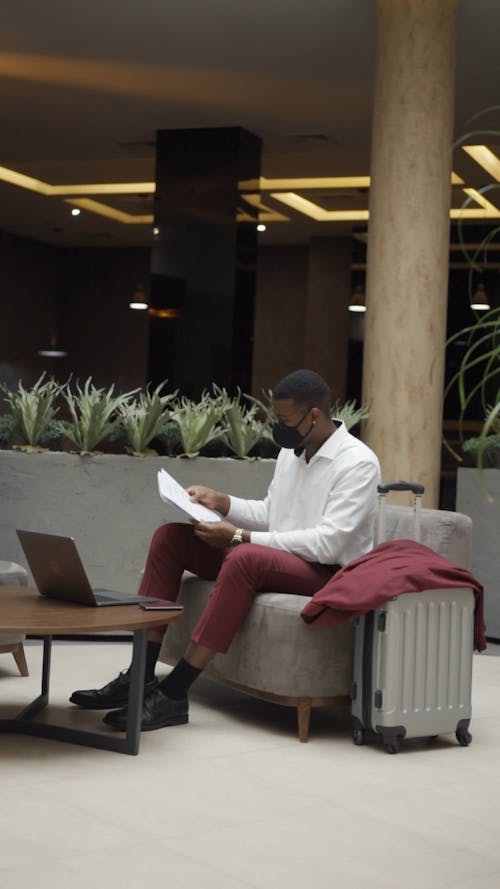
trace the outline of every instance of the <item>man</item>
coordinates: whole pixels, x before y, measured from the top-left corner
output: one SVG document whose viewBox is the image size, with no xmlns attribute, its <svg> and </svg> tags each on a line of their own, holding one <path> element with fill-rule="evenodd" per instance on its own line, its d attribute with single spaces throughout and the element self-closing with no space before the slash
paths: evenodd
<svg viewBox="0 0 500 889">
<path fill-rule="evenodd" d="M 249 611 L 256 593 L 266 590 L 310 596 L 323 586 L 339 567 L 369 551 L 373 545 L 373 528 L 380 471 L 375 453 L 348 432 L 342 422 L 331 420 L 331 392 L 325 381 L 312 370 L 297 370 L 286 377 L 273 389 L 274 437 L 281 449 L 267 497 L 262 501 L 244 500 L 196 484 L 187 489 L 192 499 L 222 514 L 222 522 L 163 525 L 153 535 L 139 594 L 175 600 L 184 569 L 215 582 L 185 655 L 161 683 L 155 679 L 155 668 L 164 632 L 152 631 L 148 638 L 142 731 L 188 722 L 188 689 L 217 652 L 224 654 Z M 126 730 L 130 668 L 102 688 L 73 692 L 71 702 L 90 709 L 111 709 L 103 721 L 117 730 Z"/>
</svg>

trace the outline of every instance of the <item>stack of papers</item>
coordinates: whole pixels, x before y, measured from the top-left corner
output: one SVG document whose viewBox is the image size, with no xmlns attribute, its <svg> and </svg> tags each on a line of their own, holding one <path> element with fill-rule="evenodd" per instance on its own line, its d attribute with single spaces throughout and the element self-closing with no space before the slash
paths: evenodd
<svg viewBox="0 0 500 889">
<path fill-rule="evenodd" d="M 189 495 L 183 487 L 165 470 L 161 469 L 158 473 L 158 485 L 160 497 L 167 503 L 176 507 L 192 520 L 199 522 L 217 522 L 221 521 L 221 516 L 216 512 L 198 503 L 192 501 Z"/>
</svg>

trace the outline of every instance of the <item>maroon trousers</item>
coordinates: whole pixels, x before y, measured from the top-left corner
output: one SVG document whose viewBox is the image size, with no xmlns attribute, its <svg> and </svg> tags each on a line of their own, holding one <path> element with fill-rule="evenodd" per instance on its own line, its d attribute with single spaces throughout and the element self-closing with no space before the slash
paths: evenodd
<svg viewBox="0 0 500 889">
<path fill-rule="evenodd" d="M 271 591 L 311 596 L 329 580 L 335 567 L 307 562 L 299 556 L 272 548 L 249 543 L 222 549 L 211 547 L 197 538 L 192 525 L 175 523 L 161 526 L 152 538 L 139 594 L 172 600 L 177 598 L 183 571 L 187 570 L 204 579 L 215 581 L 206 606 L 192 634 L 192 641 L 220 653 L 226 653 L 233 638 L 249 611 L 256 592 Z"/>
</svg>

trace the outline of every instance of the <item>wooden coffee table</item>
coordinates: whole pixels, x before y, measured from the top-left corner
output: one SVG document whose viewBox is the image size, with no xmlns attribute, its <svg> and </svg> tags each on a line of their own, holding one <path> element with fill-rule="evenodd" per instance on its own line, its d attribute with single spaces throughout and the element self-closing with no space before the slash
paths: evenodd
<svg viewBox="0 0 500 889">
<path fill-rule="evenodd" d="M 13 718 L 0 718 L 0 732 L 13 732 L 69 742 L 134 755 L 139 752 L 147 637 L 147 630 L 157 629 L 181 616 L 183 611 L 145 611 L 138 605 L 91 607 L 67 603 L 42 597 L 34 587 L 5 586 L 0 589 L 0 634 L 29 634 L 44 637 L 41 694 Z M 127 728 L 125 735 L 79 730 L 74 728 L 34 721 L 33 717 L 47 706 L 49 698 L 51 648 L 53 635 L 90 635 L 117 630 L 133 630 L 133 647 Z"/>
</svg>

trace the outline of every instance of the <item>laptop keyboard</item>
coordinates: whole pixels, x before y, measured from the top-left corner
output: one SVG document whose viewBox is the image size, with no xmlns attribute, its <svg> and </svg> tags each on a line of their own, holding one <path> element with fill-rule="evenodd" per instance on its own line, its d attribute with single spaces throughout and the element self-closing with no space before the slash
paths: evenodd
<svg viewBox="0 0 500 889">
<path fill-rule="evenodd" d="M 126 597 L 113 596 L 109 595 L 101 594 L 95 594 L 96 601 L 101 602 L 116 602 L 116 600 L 120 598 L 120 601 L 123 597 L 123 601 L 127 601 Z"/>
</svg>

